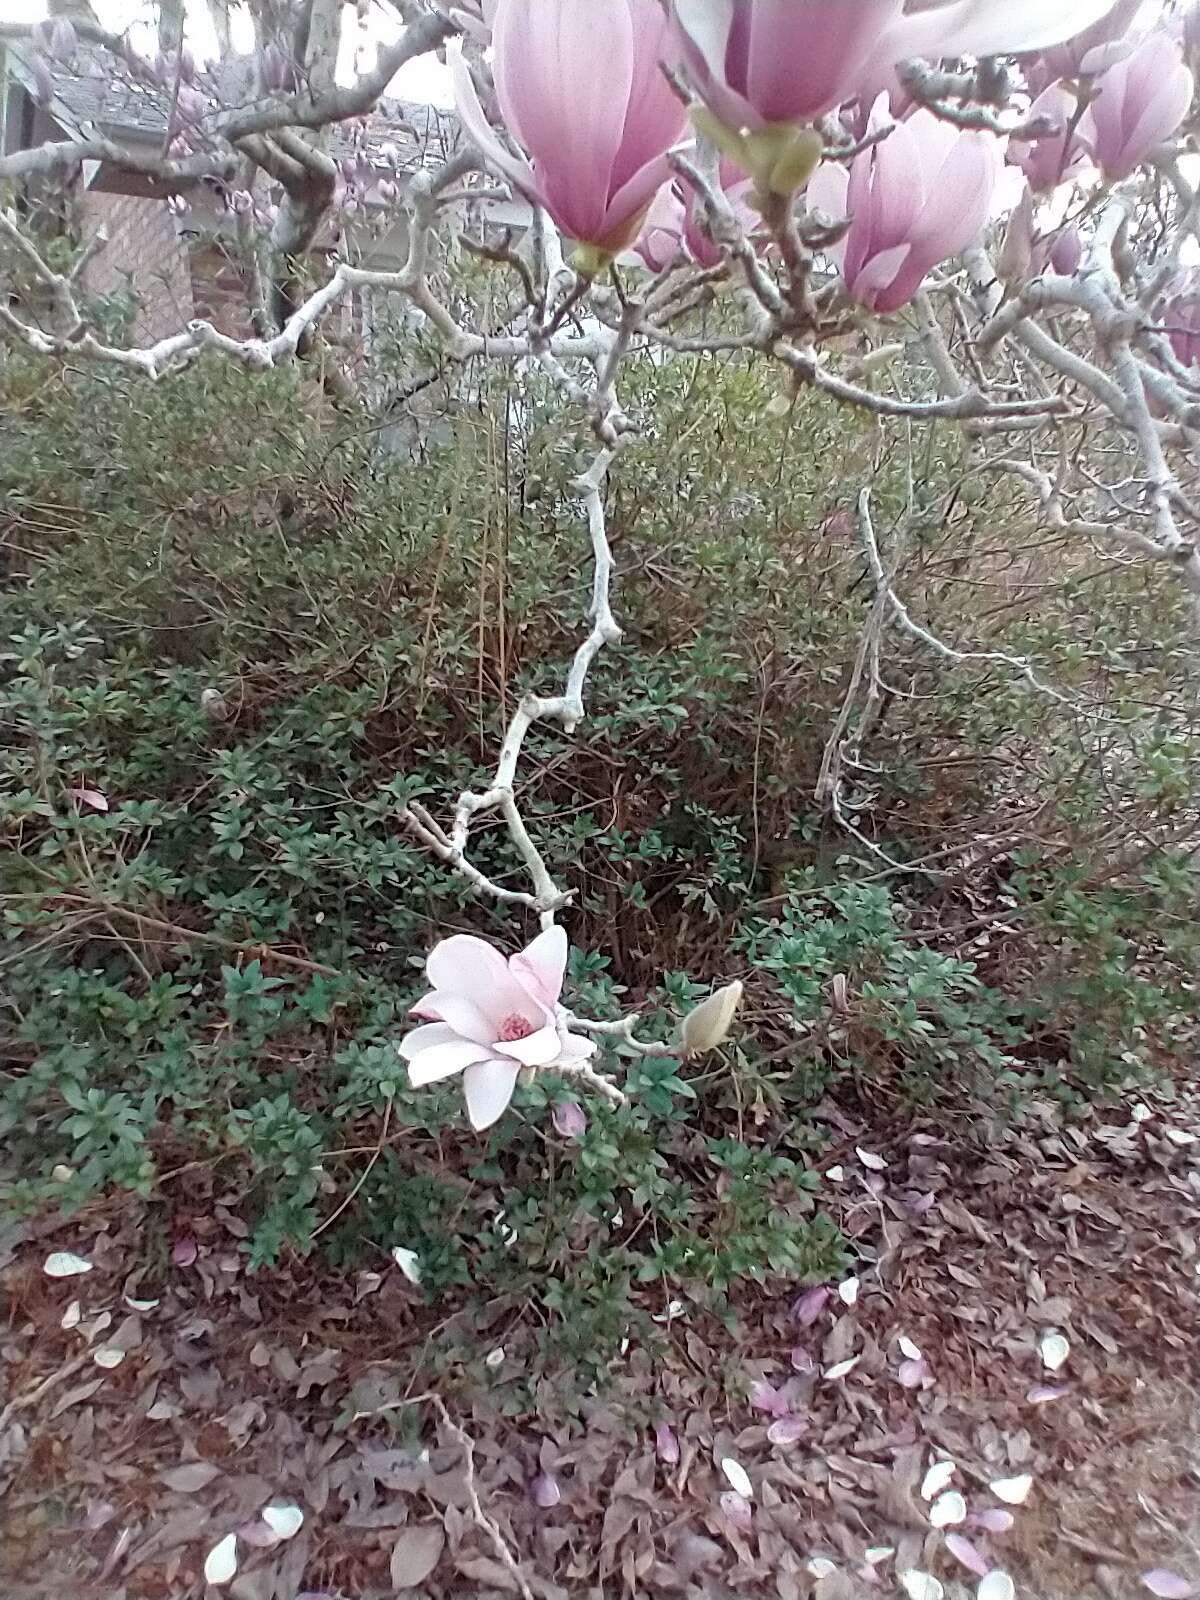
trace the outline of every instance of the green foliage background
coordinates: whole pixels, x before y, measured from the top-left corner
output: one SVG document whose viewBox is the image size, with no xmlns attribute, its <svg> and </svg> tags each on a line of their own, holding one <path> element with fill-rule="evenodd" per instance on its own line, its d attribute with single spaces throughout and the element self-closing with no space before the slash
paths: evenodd
<svg viewBox="0 0 1200 1600">
<path fill-rule="evenodd" d="M 334 1263 L 377 1266 L 396 1243 L 419 1250 L 431 1298 L 481 1309 L 504 1295 L 536 1301 L 550 1359 L 602 1364 L 627 1332 L 680 1293 L 722 1315 L 739 1282 L 819 1278 L 838 1268 L 841 1244 L 820 1211 L 814 1104 L 832 1090 L 880 1121 L 928 1105 L 983 1144 L 989 1119 L 1049 1100 L 1069 1116 L 1139 1074 L 1173 1071 L 1190 1039 L 1196 948 L 1196 650 L 1170 577 L 1045 544 L 990 481 L 979 487 L 951 434 L 885 436 L 827 405 L 773 394 L 770 378 L 735 362 L 634 363 L 626 387 L 649 435 L 624 458 L 609 505 L 626 639 L 592 673 L 589 719 L 573 742 L 541 728 L 529 739 L 520 800 L 557 875 L 575 888 L 573 991 L 599 1017 L 638 1007 L 662 1039 L 711 981 L 745 976 L 749 995 L 738 1042 L 701 1063 L 610 1057 L 633 1102 L 623 1113 L 590 1103 L 582 1141 L 559 1139 L 548 1112 L 563 1086 L 539 1080 L 486 1141 L 465 1130 L 455 1087 L 413 1093 L 394 1049 L 432 941 L 457 927 L 514 945 L 531 933 L 429 860 L 396 819 L 409 797 L 440 810 L 490 765 L 513 696 L 559 685 L 587 604 L 586 540 L 569 486 L 583 451 L 550 398 L 495 373 L 470 374 L 413 451 L 384 450 L 376 419 L 329 407 L 298 371 L 252 377 L 209 362 L 160 387 L 10 362 L 4 367 L 0 858 L 5 942 L 0 1000 L 0 1172 L 10 1207 L 81 1206 L 122 1188 L 145 1196 L 150 1253 L 218 1201 L 243 1216 L 255 1266 L 323 1249 Z M 991 661 L 950 665 L 894 627 L 884 635 L 882 711 L 847 769 L 848 834 L 811 797 L 873 597 L 851 512 L 863 481 L 911 611 L 950 642 L 1028 657 L 1065 698 L 1035 694 L 1016 669 Z M 479 833 L 478 863 L 502 879 L 518 871 L 503 834 Z"/>
</svg>

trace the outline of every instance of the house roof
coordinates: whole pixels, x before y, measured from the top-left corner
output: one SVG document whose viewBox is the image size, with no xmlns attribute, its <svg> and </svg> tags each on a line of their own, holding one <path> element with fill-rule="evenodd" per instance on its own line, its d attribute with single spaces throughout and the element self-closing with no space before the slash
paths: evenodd
<svg viewBox="0 0 1200 1600">
<path fill-rule="evenodd" d="M 54 72 L 55 99 L 50 114 L 63 113 L 76 128 L 91 123 L 113 135 L 160 139 L 165 131 L 171 102 L 171 89 L 137 81 L 127 72 L 114 72 L 112 55 L 97 48 L 81 44 L 73 71 Z M 459 140 L 457 118 L 431 105 L 384 98 L 367 119 L 332 126 L 331 153 L 336 157 L 359 155 L 370 164 L 411 171 L 440 162 Z M 197 86 L 225 108 L 240 109 L 256 104 L 254 58 L 242 56 L 229 59 L 198 75 Z M 13 41 L 9 50 L 28 69 L 29 45 Z"/>
</svg>

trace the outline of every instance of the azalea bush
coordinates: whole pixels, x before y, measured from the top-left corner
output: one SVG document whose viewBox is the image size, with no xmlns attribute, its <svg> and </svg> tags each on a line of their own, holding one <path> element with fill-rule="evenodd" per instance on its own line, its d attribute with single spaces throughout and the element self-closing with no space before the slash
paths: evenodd
<svg viewBox="0 0 1200 1600">
<path fill-rule="evenodd" d="M 668 1303 L 722 1316 L 753 1288 L 829 1278 L 845 1255 L 821 1211 L 820 1171 L 831 1132 L 812 1110 L 828 1093 L 897 1098 L 962 1126 L 1050 1094 L 1069 1108 L 1165 1064 L 1186 1042 L 1195 949 L 1187 839 L 1195 822 L 1187 618 L 1161 604 L 1152 707 L 1127 677 L 1129 616 L 1148 603 L 1141 576 L 1097 564 L 1075 575 L 1092 608 L 1086 637 L 1063 626 L 1070 600 L 1033 582 L 1024 611 L 984 618 L 992 591 L 945 581 L 965 550 L 1024 538 L 1003 494 L 964 510 L 957 453 L 928 454 L 911 507 L 905 459 L 881 467 L 877 503 L 906 519 L 905 584 L 915 611 L 946 633 L 1035 664 L 1062 701 L 1040 694 L 1010 662 L 947 668 L 912 642 L 893 647 L 889 703 L 863 737 L 845 783 L 850 834 L 816 800 L 823 758 L 851 682 L 865 571 L 842 483 L 869 444 L 822 402 L 785 404 L 749 362 L 632 369 L 630 393 L 681 443 L 669 460 L 639 450 L 607 506 L 626 586 L 626 643 L 597 669 L 597 711 L 582 747 L 534 731 L 521 803 L 552 867 L 578 887 L 554 934 L 443 869 L 400 822 L 405 806 L 464 788 L 506 713 L 488 690 L 503 662 L 518 688 L 543 686 L 546 660 L 568 647 L 583 588 L 542 557 L 572 539 L 572 473 L 549 390 L 533 391 L 497 472 L 498 392 L 462 397 L 416 471 L 334 411 L 303 434 L 287 425 L 296 396 L 213 363 L 154 394 L 81 376 L 57 391 L 30 390 L 19 363 L 4 378 L 26 401 L 5 466 L 9 562 L 4 610 L 4 1189 L 8 1207 L 76 1207 L 121 1188 L 143 1197 L 148 1258 L 206 1237 L 216 1207 L 241 1216 L 252 1266 L 310 1252 L 360 1270 L 412 1251 L 422 1296 L 466 1312 L 463 1347 L 493 1295 L 531 1296 L 554 1333 L 540 1360 L 599 1370 L 633 1328 L 653 1347 Z M 622 1088 L 623 1105 L 559 1070 L 520 1081 L 520 1050 L 562 1061 L 559 1000 L 572 1016 L 613 1025 L 577 1057 Z M 682 1026 L 713 991 L 739 982 L 746 992 L 723 1043 L 690 1052 Z M 478 1136 L 463 1105 L 465 1073 L 507 1056 L 501 1095 Z M 497 883 L 520 882 L 521 859 L 505 831 L 480 831 L 474 860 Z M 422 1002 L 428 957 L 463 948 L 494 972 L 428 970 L 457 1003 Z M 430 1025 L 452 1030 L 459 1052 L 412 1076 Z M 637 1010 L 636 1047 L 618 1028 Z"/>
</svg>

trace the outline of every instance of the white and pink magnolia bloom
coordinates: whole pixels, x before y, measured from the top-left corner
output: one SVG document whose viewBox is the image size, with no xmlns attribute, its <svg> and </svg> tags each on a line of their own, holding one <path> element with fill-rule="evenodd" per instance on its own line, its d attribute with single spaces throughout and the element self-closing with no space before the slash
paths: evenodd
<svg viewBox="0 0 1200 1600">
<path fill-rule="evenodd" d="M 992 134 L 957 131 L 923 108 L 893 129 L 886 139 L 855 157 L 849 171 L 837 164 L 822 164 L 809 183 L 808 204 L 836 221 L 850 219 L 846 234 L 829 252 L 839 267 L 847 294 L 875 312 L 891 313 L 911 301 L 931 269 L 977 242 L 988 220 L 1004 161 L 999 141 Z M 884 115 L 882 100 L 874 115 Z"/>
<path fill-rule="evenodd" d="M 891 67 L 911 57 L 939 58 L 1035 50 L 1066 40 L 1104 15 L 1114 0 L 962 0 L 906 11 L 902 0 L 673 0 L 672 9 L 683 55 L 698 95 L 724 125 L 739 132 L 813 121 L 878 82 Z"/>
<path fill-rule="evenodd" d="M 1172 282 L 1158 320 L 1168 336 L 1175 355 L 1181 364 L 1190 367 L 1200 365 L 1200 270 L 1192 268 L 1180 272 Z"/>
<path fill-rule="evenodd" d="M 1191 106 L 1195 85 L 1193 74 L 1183 62 L 1179 43 L 1162 29 L 1147 36 L 1132 53 L 1112 66 L 1095 81 L 1095 95 L 1081 123 L 1080 136 L 1109 182 L 1127 178 L 1158 146 L 1175 134 Z"/>
<path fill-rule="evenodd" d="M 1048 194 L 1074 175 L 1086 158 L 1086 151 L 1079 135 L 1080 114 L 1079 101 L 1062 84 L 1054 83 L 1043 91 L 1030 107 L 1029 119 L 1044 118 L 1054 123 L 1057 131 L 1032 141 L 1014 140 L 1009 145 L 1008 160 L 1026 174 L 1031 189 L 1037 194 Z"/>
<path fill-rule="evenodd" d="M 570 1033 L 558 1010 L 569 948 L 565 930 L 554 926 L 538 936 L 525 950 L 507 959 L 489 942 L 471 935 L 455 935 L 436 944 L 426 961 L 426 976 L 433 989 L 412 1008 L 412 1014 L 428 1020 L 400 1041 L 400 1053 L 409 1064 L 410 1085 L 421 1087 L 461 1073 L 469 1120 L 477 1131 L 494 1124 L 510 1103 L 521 1069 L 577 1064 L 594 1054 L 595 1042 Z"/>
<path fill-rule="evenodd" d="M 630 246 L 655 195 L 671 174 L 666 154 L 683 130 L 687 113 L 660 69 L 668 50 L 666 15 L 653 0 L 500 0 L 492 13 L 493 73 L 503 124 L 529 157 L 511 154 L 486 119 L 463 55 L 453 52 L 451 65 L 458 112 L 471 138 L 491 164 L 533 202 L 542 205 L 565 236 L 608 257 Z"/>
<path fill-rule="evenodd" d="M 1133 48 L 1129 33 L 1140 12 L 1144 10 L 1146 0 L 1109 0 L 1107 11 L 1096 21 L 1073 36 L 1045 51 L 1029 65 L 1031 78 L 1042 83 L 1064 78 L 1093 75 L 1104 70 Z"/>
</svg>

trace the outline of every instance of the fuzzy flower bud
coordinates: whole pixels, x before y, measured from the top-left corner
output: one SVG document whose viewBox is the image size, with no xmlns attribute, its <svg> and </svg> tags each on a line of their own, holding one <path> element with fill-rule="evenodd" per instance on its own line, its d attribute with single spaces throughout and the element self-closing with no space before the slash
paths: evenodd
<svg viewBox="0 0 1200 1600">
<path fill-rule="evenodd" d="M 681 1039 L 685 1055 L 693 1055 L 710 1051 L 720 1045 L 728 1036 L 743 993 L 743 984 L 739 981 L 735 981 L 713 993 L 696 1007 L 683 1021 L 681 1028 Z"/>
</svg>

